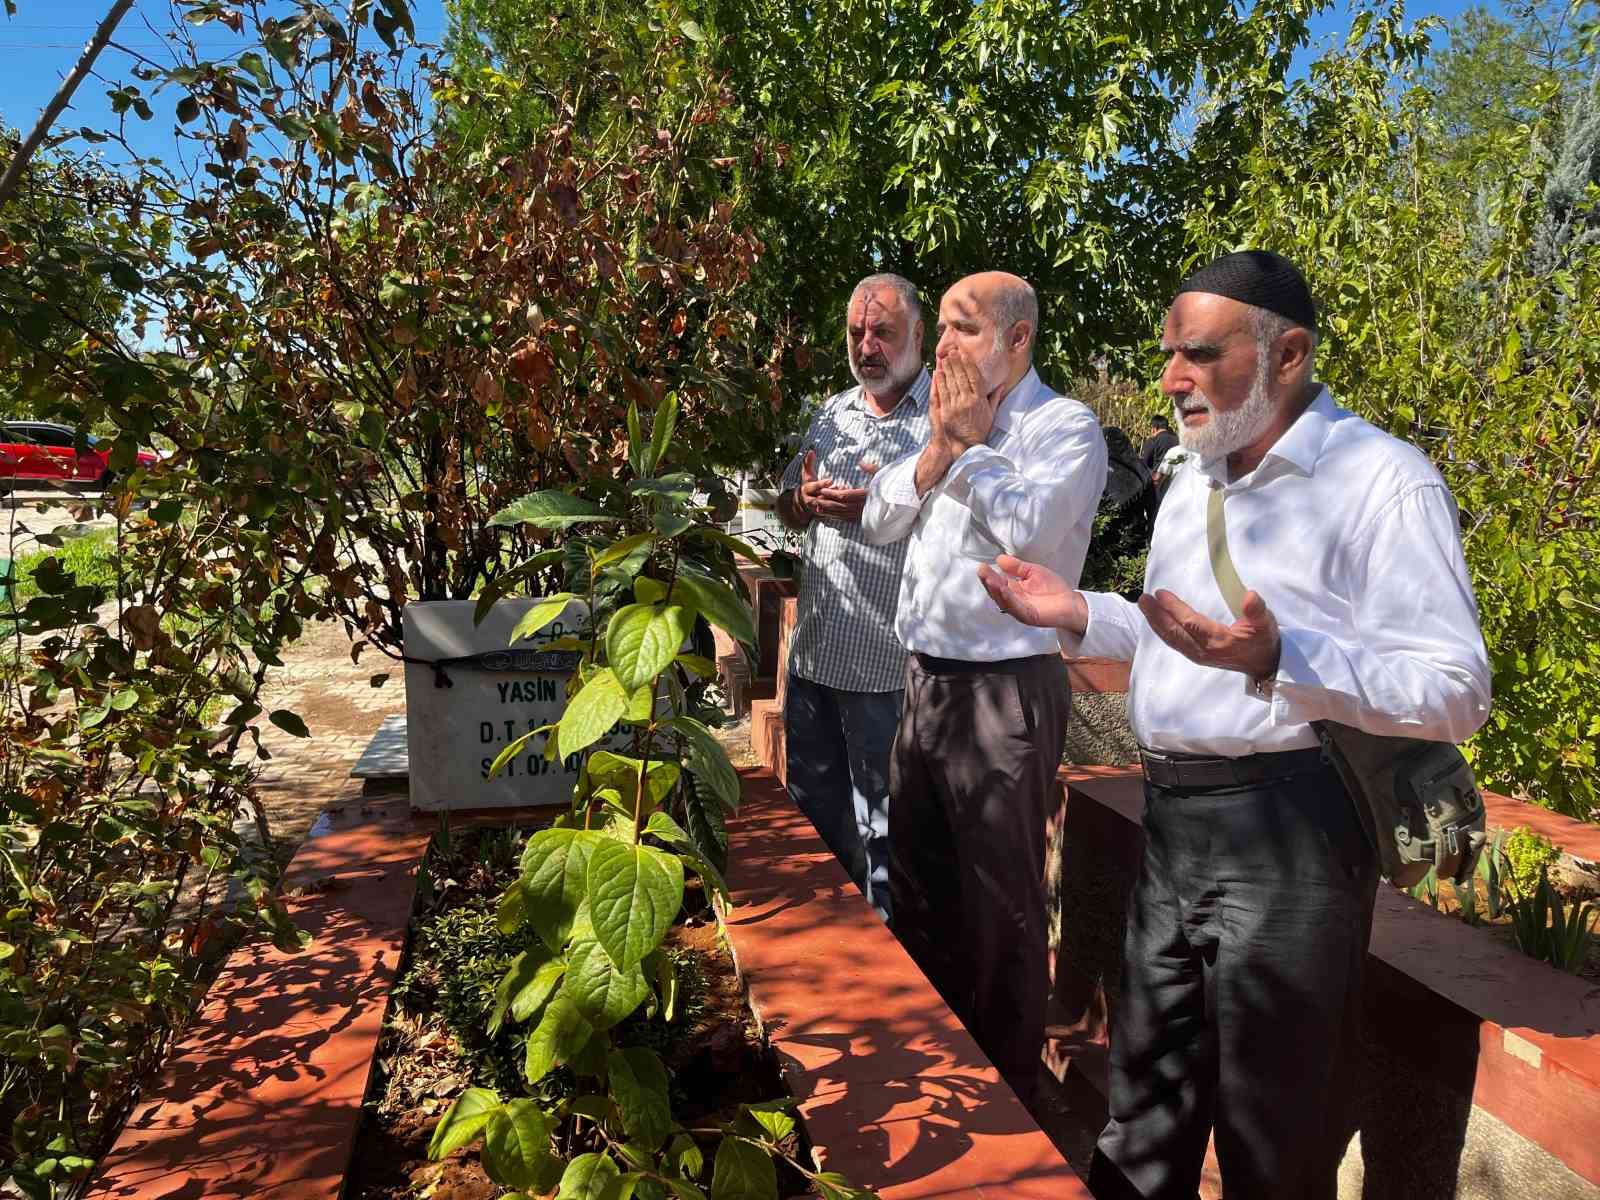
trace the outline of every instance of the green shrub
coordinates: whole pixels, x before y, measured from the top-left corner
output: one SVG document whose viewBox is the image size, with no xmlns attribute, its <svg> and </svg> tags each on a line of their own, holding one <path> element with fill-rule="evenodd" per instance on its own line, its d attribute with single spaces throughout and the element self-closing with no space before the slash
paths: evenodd
<svg viewBox="0 0 1600 1200">
<path fill-rule="evenodd" d="M 1536 888 L 1540 879 L 1548 869 L 1559 862 L 1562 853 L 1550 841 L 1526 827 L 1519 827 L 1507 837 L 1504 849 L 1509 879 L 1515 894 L 1519 896 L 1529 896 Z"/>
<path fill-rule="evenodd" d="M 536 942 L 537 934 L 525 927 L 507 935 L 497 928 L 493 899 L 484 898 L 424 920 L 416 930 L 413 946 L 413 967 L 396 991 L 396 999 L 412 1007 L 432 993 L 445 1025 L 457 1041 L 474 1085 L 509 1090 L 519 1085 L 527 1031 L 519 1026 L 502 1026 L 494 1035 L 487 1032 L 498 986 L 514 958 Z"/>
<path fill-rule="evenodd" d="M 1577 901 L 1568 902 L 1549 884 L 1547 868 L 1541 867 L 1537 881 L 1528 893 L 1514 897 L 1510 904 L 1513 931 L 1518 948 L 1524 953 L 1571 973 L 1579 973 L 1587 963 L 1598 910 L 1593 903 Z"/>
</svg>

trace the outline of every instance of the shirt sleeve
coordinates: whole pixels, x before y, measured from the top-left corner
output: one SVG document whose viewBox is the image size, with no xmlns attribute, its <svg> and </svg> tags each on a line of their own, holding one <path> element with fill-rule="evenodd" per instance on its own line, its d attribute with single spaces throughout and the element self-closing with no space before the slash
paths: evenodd
<svg viewBox="0 0 1600 1200">
<path fill-rule="evenodd" d="M 1443 484 L 1422 484 L 1401 496 L 1374 520 L 1371 537 L 1353 581 L 1354 628 L 1359 631 L 1359 643 L 1346 643 L 1318 630 L 1280 628 L 1282 650 L 1271 701 L 1273 723 L 1282 725 L 1329 719 L 1375 734 L 1460 743 L 1478 729 L 1488 717 L 1491 695 L 1489 666 L 1459 535 L 1456 506 Z"/>
<path fill-rule="evenodd" d="M 1091 657 L 1131 662 L 1146 623 L 1137 605 L 1114 593 L 1082 592 L 1089 614 L 1084 634 L 1078 637 L 1065 630 L 1059 631 L 1058 636 L 1062 652 L 1070 657 Z"/>
<path fill-rule="evenodd" d="M 920 448 L 878 471 L 872 478 L 861 522 L 865 540 L 872 545 L 885 545 L 906 537 L 912 531 L 926 497 L 918 495 L 915 480 L 916 465 L 924 449 Z"/>
<path fill-rule="evenodd" d="M 1107 448 L 1098 423 L 1090 412 L 1081 410 L 1050 421 L 1041 431 L 1025 433 L 1026 465 L 1020 468 L 1005 453 L 986 445 L 971 446 L 951 466 L 945 479 L 951 493 L 962 498 L 989 534 L 1009 553 L 1029 561 L 1051 554 L 1083 515 L 1097 507 L 1107 479 Z"/>
</svg>

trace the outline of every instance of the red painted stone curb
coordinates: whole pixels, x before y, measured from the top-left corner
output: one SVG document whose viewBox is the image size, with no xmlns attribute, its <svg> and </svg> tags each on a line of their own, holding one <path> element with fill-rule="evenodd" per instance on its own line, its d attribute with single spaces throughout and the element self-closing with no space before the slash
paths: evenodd
<svg viewBox="0 0 1600 1200">
<path fill-rule="evenodd" d="M 433 826 L 413 826 L 405 800 L 351 806 L 342 813 L 325 813 L 292 862 L 284 889 L 308 891 L 288 904 L 294 919 L 314 940 L 305 952 L 289 955 L 264 944 L 246 946 L 231 956 L 156 1082 L 137 1106 L 89 1194 L 97 1200 L 187 1200 L 192 1197 L 248 1197 L 252 1200 L 336 1200 L 342 1187 L 388 999 L 403 948 L 417 869 Z"/>
<path fill-rule="evenodd" d="M 730 826 L 729 886 L 736 905 L 723 924 L 753 1004 L 826 1167 L 893 1200 L 932 1197 L 1037 1197 L 1041 1200 L 1089 1200 L 1090 1194 L 860 894 L 770 773 L 746 772 L 743 808 Z"/>
<path fill-rule="evenodd" d="M 1074 694 L 1093 693 L 1126 693 L 1129 689 L 1131 663 L 1127 661 L 1101 658 L 1075 658 L 1063 656 L 1067 666 L 1070 687 Z"/>
</svg>

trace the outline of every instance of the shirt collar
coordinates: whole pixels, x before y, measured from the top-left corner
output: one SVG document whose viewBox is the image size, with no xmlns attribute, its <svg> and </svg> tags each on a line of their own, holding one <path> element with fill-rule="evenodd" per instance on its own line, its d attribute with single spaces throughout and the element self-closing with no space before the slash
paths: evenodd
<svg viewBox="0 0 1600 1200">
<path fill-rule="evenodd" d="M 1030 367 L 1029 371 L 1018 382 L 1004 398 L 996 410 L 994 419 L 996 423 L 1013 416 L 1030 405 L 1042 384 L 1035 368 Z"/>
<path fill-rule="evenodd" d="M 927 369 L 923 367 L 896 405 L 885 417 L 895 416 L 905 412 L 917 413 L 926 409 L 931 385 L 931 378 Z M 858 384 L 850 402 L 874 419 L 882 419 L 867 406 L 865 388 Z"/>
<path fill-rule="evenodd" d="M 1332 423 L 1338 410 L 1326 385 L 1319 385 L 1318 393 L 1312 402 L 1266 452 L 1261 462 L 1251 474 L 1252 478 L 1269 462 L 1276 459 L 1309 476 L 1313 474 Z M 1228 486 L 1227 455 L 1199 463 L 1199 470 L 1219 485 Z"/>
</svg>

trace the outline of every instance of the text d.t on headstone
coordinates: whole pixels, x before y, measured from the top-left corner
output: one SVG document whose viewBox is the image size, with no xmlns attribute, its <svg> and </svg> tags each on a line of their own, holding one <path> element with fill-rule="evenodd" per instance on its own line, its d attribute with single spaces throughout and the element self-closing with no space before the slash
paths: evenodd
<svg viewBox="0 0 1600 1200">
<path fill-rule="evenodd" d="M 577 632 L 584 609 L 576 602 L 534 638 L 509 645 L 511 631 L 538 599 L 508 599 L 497 602 L 479 625 L 473 625 L 473 601 L 412 602 L 402 611 L 406 655 L 410 660 L 405 669 L 411 807 L 435 811 L 567 804 L 570 800 L 579 769 L 578 755 L 554 763 L 544 758 L 545 734 L 534 737 L 491 779 L 490 766 L 507 745 L 526 733 L 559 720 L 565 707 L 567 684 L 579 661 L 576 652 L 544 649 L 552 640 Z M 452 686 L 440 686 L 439 672 L 449 679 Z"/>
</svg>

